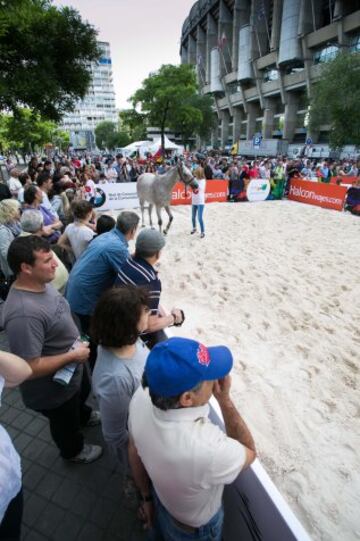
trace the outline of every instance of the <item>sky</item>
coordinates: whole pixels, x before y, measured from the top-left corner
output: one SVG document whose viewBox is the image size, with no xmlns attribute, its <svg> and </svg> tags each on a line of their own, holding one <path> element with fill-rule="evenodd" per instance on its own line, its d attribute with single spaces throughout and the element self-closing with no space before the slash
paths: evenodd
<svg viewBox="0 0 360 541">
<path fill-rule="evenodd" d="M 116 104 L 119 109 L 129 108 L 128 98 L 140 87 L 142 82 L 151 72 L 155 71 L 163 64 L 169 63 L 176 64 L 180 63 L 179 51 L 182 25 L 196 0 L 52 0 L 56 6 L 71 6 L 80 12 L 83 19 L 91 23 L 99 32 L 98 37 L 100 41 L 110 41 L 113 71 L 113 78 L 116 96 Z"/>
</svg>

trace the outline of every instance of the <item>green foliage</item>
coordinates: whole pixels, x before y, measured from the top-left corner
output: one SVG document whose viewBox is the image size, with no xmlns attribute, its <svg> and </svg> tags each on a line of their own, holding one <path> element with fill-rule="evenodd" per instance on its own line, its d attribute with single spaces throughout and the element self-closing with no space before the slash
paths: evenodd
<svg viewBox="0 0 360 541">
<path fill-rule="evenodd" d="M 100 53 L 96 40 L 97 32 L 90 24 L 82 21 L 79 13 L 72 8 L 65 7 L 55 8 L 49 0 L 1 0 L 0 8 L 0 110 L 16 111 L 19 106 L 27 106 L 50 120 L 58 121 L 64 112 L 73 108 L 77 100 L 84 97 L 91 79 L 90 62 L 98 60 Z"/>
<path fill-rule="evenodd" d="M 96 126 L 95 131 L 96 146 L 101 149 L 106 149 L 110 150 L 119 147 L 124 147 L 130 143 L 130 139 L 127 133 L 123 131 L 118 131 L 116 124 L 110 121 L 103 121 Z"/>
<path fill-rule="evenodd" d="M 178 66 L 170 65 L 163 65 L 158 72 L 152 74 L 142 82 L 142 87 L 135 92 L 131 99 L 134 108 L 140 104 L 142 112 L 146 117 L 147 125 L 155 126 L 160 128 L 163 147 L 165 128 L 169 128 L 177 132 L 181 132 L 185 140 L 195 134 L 205 133 L 209 130 L 208 119 L 211 114 L 211 100 L 197 94 L 198 88 L 194 67 L 186 64 Z"/>
<path fill-rule="evenodd" d="M 1 115 L 0 120 L 0 137 L 4 149 L 15 149 L 24 153 L 29 152 L 33 152 L 36 148 L 40 149 L 46 144 L 53 144 L 57 146 L 56 142 L 59 137 L 64 138 L 54 122 L 42 119 L 40 115 L 28 109 L 17 109 L 15 113 L 10 115 L 6 114 Z"/>
<path fill-rule="evenodd" d="M 127 133 L 131 141 L 137 141 L 146 139 L 146 126 L 145 115 L 137 112 L 134 108 L 120 111 L 119 115 L 120 125 L 122 130 Z"/>
<path fill-rule="evenodd" d="M 314 88 L 314 94 L 310 109 L 309 127 L 311 131 L 316 131 L 321 123 L 330 125 L 329 143 L 332 148 L 340 148 L 349 143 L 360 146 L 360 52 L 342 51 L 333 60 L 324 66 L 320 80 Z"/>
</svg>

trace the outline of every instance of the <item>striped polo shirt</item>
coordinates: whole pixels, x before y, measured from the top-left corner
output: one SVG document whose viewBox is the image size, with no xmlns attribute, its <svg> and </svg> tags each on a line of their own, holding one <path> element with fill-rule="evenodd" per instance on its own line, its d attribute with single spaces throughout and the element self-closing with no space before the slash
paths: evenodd
<svg viewBox="0 0 360 541">
<path fill-rule="evenodd" d="M 161 290 L 161 282 L 156 271 L 153 266 L 148 263 L 145 259 L 129 256 L 125 263 L 121 267 L 117 275 L 114 285 L 116 287 L 128 285 L 143 286 L 148 290 L 150 303 L 150 315 L 157 315 L 159 312 L 159 306 Z"/>
</svg>

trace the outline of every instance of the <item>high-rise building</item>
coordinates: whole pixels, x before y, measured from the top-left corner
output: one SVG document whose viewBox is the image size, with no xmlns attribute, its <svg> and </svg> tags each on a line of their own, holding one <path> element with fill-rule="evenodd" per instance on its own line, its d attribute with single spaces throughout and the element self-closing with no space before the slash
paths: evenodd
<svg viewBox="0 0 360 541">
<path fill-rule="evenodd" d="M 308 134 L 306 125 L 309 99 L 311 100 L 313 85 L 319 78 L 323 64 L 333 57 L 343 48 L 354 51 L 360 51 L 360 13 L 358 0 L 199 0 L 193 6 L 183 25 L 181 39 L 181 62 L 195 65 L 202 92 L 213 96 L 217 125 L 208 144 L 224 147 L 240 140 L 244 149 L 251 146 L 254 136 L 261 134 L 264 140 L 303 144 L 310 139 L 315 143 L 327 143 L 329 126 L 321 125 L 316 133 Z"/>
<path fill-rule="evenodd" d="M 110 53 L 110 44 L 106 42 L 98 42 L 102 52 L 99 61 L 91 64 L 92 80 L 87 93 L 83 100 L 79 100 L 73 112 L 70 112 L 63 116 L 62 125 L 63 129 L 69 131 L 71 136 L 71 141 L 74 147 L 79 148 L 91 148 L 95 146 L 94 139 L 94 132 L 96 125 L 103 121 L 111 121 L 116 123 L 118 119 L 118 115 L 115 102 L 115 93 L 113 83 L 111 54 Z"/>
</svg>

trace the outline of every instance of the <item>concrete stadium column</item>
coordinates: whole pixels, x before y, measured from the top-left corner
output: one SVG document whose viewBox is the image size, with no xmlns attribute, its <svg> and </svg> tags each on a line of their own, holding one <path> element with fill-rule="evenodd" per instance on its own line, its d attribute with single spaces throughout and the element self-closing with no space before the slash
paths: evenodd
<svg viewBox="0 0 360 541">
<path fill-rule="evenodd" d="M 241 123 L 244 119 L 245 121 L 244 115 L 243 108 L 239 107 L 233 107 L 233 139 L 234 143 L 238 141 L 240 139 L 241 127 Z"/>
<path fill-rule="evenodd" d="M 208 13 L 207 18 L 206 46 L 206 80 L 210 82 L 210 67 L 211 63 L 210 58 L 210 53 L 213 48 L 217 46 L 218 42 L 218 30 L 217 25 L 214 19 L 210 13 Z"/>
<path fill-rule="evenodd" d="M 271 139 L 273 130 L 274 123 L 275 105 L 274 100 L 271 100 L 271 98 L 266 98 L 264 101 L 263 127 L 263 132 L 262 134 L 264 139 Z"/>
<path fill-rule="evenodd" d="M 196 64 L 196 42 L 194 38 L 190 35 L 188 37 L 188 58 L 187 63 L 190 64 Z"/>
<path fill-rule="evenodd" d="M 224 111 L 221 111 L 221 117 L 222 121 L 221 126 L 221 146 L 224 147 L 228 144 L 229 132 L 230 113 L 226 110 L 222 110 Z"/>
<path fill-rule="evenodd" d="M 296 94 L 292 92 L 287 92 L 287 97 L 285 106 L 284 125 L 283 139 L 287 140 L 290 142 L 292 141 L 295 133 L 297 119 L 298 99 Z"/>
<path fill-rule="evenodd" d="M 232 62 L 233 70 L 236 70 L 238 65 L 239 43 L 239 33 L 241 26 L 249 24 L 250 18 L 250 0 L 235 0 L 234 6 L 233 17 L 233 29 L 232 58 Z"/>
<path fill-rule="evenodd" d="M 223 43 L 221 51 L 226 64 L 226 70 L 224 66 L 224 62 L 222 62 L 222 67 L 224 70 L 224 74 L 228 73 L 233 71 L 232 58 L 232 42 L 233 22 L 232 15 L 224 0 L 220 0 L 219 20 L 218 31 L 218 37 L 219 43 Z"/>
<path fill-rule="evenodd" d="M 279 48 L 280 30 L 281 24 L 282 4 L 282 0 L 274 0 L 273 5 L 272 29 L 271 33 L 270 49 L 275 50 Z"/>
<path fill-rule="evenodd" d="M 200 85 L 203 86 L 206 82 L 206 34 L 199 24 L 197 27 L 196 50 L 196 54 L 197 72 Z"/>
<path fill-rule="evenodd" d="M 248 119 L 247 128 L 246 139 L 250 141 L 253 137 L 255 133 L 256 129 L 256 119 L 258 115 L 258 109 L 257 104 L 251 102 L 246 106 L 248 106 L 247 121 Z"/>
<path fill-rule="evenodd" d="M 181 58 L 181 63 L 186 65 L 188 56 L 187 46 L 186 48 L 183 44 L 181 48 L 181 54 L 180 52 Z"/>
</svg>

